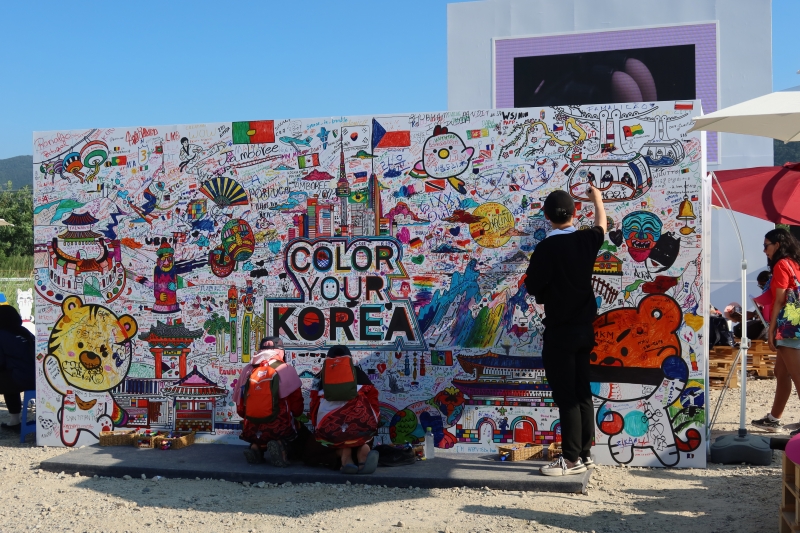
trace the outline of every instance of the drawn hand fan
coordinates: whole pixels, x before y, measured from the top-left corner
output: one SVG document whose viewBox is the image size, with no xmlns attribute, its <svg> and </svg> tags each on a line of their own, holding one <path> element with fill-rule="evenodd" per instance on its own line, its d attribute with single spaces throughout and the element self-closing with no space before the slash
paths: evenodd
<svg viewBox="0 0 800 533">
<path fill-rule="evenodd" d="M 200 191 L 217 205 L 221 207 L 236 206 L 249 204 L 246 192 L 242 186 L 235 180 L 229 177 L 217 177 L 203 182 Z"/>
</svg>

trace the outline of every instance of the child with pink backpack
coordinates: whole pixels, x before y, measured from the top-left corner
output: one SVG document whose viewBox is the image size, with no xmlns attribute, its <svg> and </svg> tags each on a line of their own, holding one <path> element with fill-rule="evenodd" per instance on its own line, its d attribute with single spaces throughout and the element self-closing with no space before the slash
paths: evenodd
<svg viewBox="0 0 800 533">
<path fill-rule="evenodd" d="M 287 446 L 291 447 L 297 439 L 300 424 L 295 418 L 302 414 L 304 406 L 300 379 L 295 369 L 290 365 L 286 364 L 283 343 L 279 337 L 266 337 L 261 341 L 260 349 L 242 370 L 234 390 L 234 399 L 237 409 L 237 413 L 242 419 L 242 431 L 239 438 L 251 444 L 249 448 L 243 452 L 249 463 L 265 463 L 264 452 L 268 452 L 271 464 L 275 466 L 283 467 L 288 465 Z"/>
</svg>

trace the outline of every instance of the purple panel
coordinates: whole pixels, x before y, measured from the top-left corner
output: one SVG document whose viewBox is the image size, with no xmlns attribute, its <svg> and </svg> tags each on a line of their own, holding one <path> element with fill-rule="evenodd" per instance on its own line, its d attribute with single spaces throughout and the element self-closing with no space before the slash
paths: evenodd
<svg viewBox="0 0 800 533">
<path fill-rule="evenodd" d="M 495 91 L 497 108 L 512 108 L 514 100 L 514 59 L 518 57 L 547 56 L 552 55 L 695 44 L 696 97 L 701 100 L 704 114 L 717 111 L 717 48 L 716 23 L 703 24 L 585 33 L 552 36 L 500 39 L 495 40 Z M 716 132 L 707 132 L 707 160 L 711 163 L 718 163 L 718 137 Z"/>
</svg>

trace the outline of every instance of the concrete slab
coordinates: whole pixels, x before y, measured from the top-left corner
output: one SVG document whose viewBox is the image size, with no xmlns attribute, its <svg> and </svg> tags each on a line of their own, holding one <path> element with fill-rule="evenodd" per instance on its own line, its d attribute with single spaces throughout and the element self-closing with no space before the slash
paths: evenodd
<svg viewBox="0 0 800 533">
<path fill-rule="evenodd" d="M 577 493 L 584 492 L 592 471 L 577 475 L 558 477 L 541 476 L 538 469 L 544 462 L 534 461 L 502 462 L 493 455 L 460 454 L 437 450 L 436 459 L 399 467 L 380 467 L 373 475 L 349 476 L 324 468 L 312 468 L 300 464 L 278 469 L 269 465 L 251 465 L 246 462 L 242 453 L 245 447 L 219 444 L 202 444 L 176 450 L 139 449 L 125 446 L 109 447 L 89 446 L 43 461 L 40 467 L 48 471 L 117 477 L 125 475 L 140 477 L 143 473 L 149 478 L 157 475 L 169 478 L 210 478 L 236 482 L 303 483 L 313 482 L 334 483 L 360 483 L 393 487 L 448 488 L 465 486 L 472 488 L 488 487 L 492 489 Z"/>
</svg>

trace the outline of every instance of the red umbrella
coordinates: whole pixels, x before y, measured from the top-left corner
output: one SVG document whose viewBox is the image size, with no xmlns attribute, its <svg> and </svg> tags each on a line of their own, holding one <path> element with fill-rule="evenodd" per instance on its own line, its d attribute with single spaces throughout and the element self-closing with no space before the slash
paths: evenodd
<svg viewBox="0 0 800 533">
<path fill-rule="evenodd" d="M 800 225 L 800 163 L 787 163 L 781 167 L 759 167 L 742 169 L 713 171 L 717 178 L 733 210 L 776 223 Z M 717 195 L 724 199 L 715 180 L 712 185 L 717 194 L 712 194 L 712 205 L 723 207 Z"/>
</svg>

